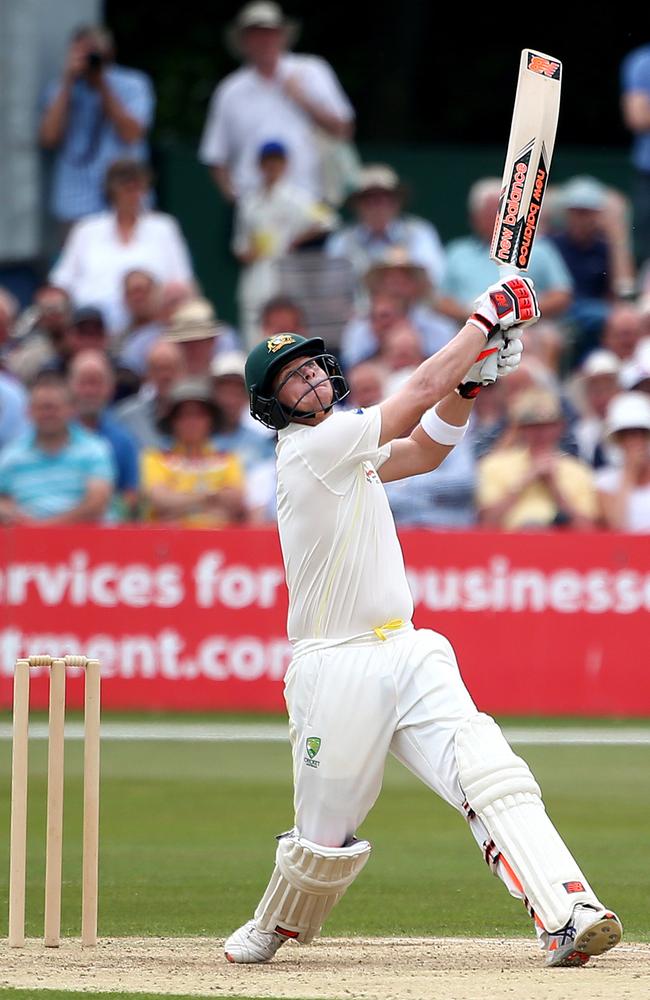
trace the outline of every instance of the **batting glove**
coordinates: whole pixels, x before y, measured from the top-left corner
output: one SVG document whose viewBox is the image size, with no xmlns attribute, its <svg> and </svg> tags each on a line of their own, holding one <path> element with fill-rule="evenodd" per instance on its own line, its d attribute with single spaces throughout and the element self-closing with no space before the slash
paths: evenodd
<svg viewBox="0 0 650 1000">
<path fill-rule="evenodd" d="M 482 387 L 493 383 L 497 378 L 510 374 L 517 369 L 522 359 L 523 345 L 522 340 L 505 341 L 503 334 L 499 331 L 494 333 L 488 338 L 485 349 L 480 354 L 457 388 L 458 393 L 464 398 L 473 399 L 478 395 Z"/>
<path fill-rule="evenodd" d="M 524 327 L 536 322 L 541 316 L 532 278 L 516 277 L 493 284 L 480 296 L 475 301 L 475 310 L 466 322 L 477 327 L 488 338 L 498 330 L 505 331 L 514 326 Z"/>
<path fill-rule="evenodd" d="M 509 375 L 517 369 L 521 363 L 523 351 L 523 342 L 519 339 L 512 339 L 514 340 L 504 341 L 497 354 L 497 377 L 503 377 Z"/>
</svg>

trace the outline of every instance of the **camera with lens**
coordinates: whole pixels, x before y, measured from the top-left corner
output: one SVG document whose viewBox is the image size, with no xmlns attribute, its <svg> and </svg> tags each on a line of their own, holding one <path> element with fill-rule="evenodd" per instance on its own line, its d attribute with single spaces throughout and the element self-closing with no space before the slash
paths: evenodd
<svg viewBox="0 0 650 1000">
<path fill-rule="evenodd" d="M 86 69 L 91 72 L 96 72 L 103 67 L 105 60 L 104 54 L 100 51 L 96 50 L 92 50 L 87 54 L 86 61 Z"/>
</svg>

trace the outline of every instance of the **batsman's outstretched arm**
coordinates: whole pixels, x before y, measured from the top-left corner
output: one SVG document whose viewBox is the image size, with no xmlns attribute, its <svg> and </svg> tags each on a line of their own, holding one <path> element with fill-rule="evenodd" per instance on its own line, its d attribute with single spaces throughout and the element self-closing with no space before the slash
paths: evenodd
<svg viewBox="0 0 650 1000">
<path fill-rule="evenodd" d="M 379 475 L 382 482 L 389 482 L 428 472 L 436 469 L 453 449 L 454 444 L 444 445 L 433 439 L 419 422 L 408 438 L 393 441 L 390 457 L 379 469 Z M 458 428 L 459 439 L 469 418 L 474 400 L 461 397 L 457 392 L 453 391 L 441 400 L 436 407 L 436 412 L 441 421 L 453 428 Z"/>
<path fill-rule="evenodd" d="M 528 279 L 517 277 L 493 284 L 476 301 L 474 311 L 458 334 L 438 352 L 423 362 L 403 386 L 380 406 L 382 421 L 380 444 L 385 444 L 410 432 L 424 413 L 455 389 L 474 365 L 483 361 L 486 346 L 489 354 L 497 354 L 496 335 L 515 326 L 524 326 L 535 322 L 540 315 L 533 283 Z"/>
<path fill-rule="evenodd" d="M 418 423 L 423 413 L 454 390 L 486 344 L 486 334 L 473 324 L 467 323 L 455 337 L 439 351 L 423 362 L 400 389 L 381 404 L 382 427 L 380 441 L 382 445 L 406 434 Z"/>
</svg>

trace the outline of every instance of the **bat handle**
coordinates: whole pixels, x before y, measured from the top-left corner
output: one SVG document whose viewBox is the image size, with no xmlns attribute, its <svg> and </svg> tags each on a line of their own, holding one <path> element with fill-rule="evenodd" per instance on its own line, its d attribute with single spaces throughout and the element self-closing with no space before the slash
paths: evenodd
<svg viewBox="0 0 650 1000">
<path fill-rule="evenodd" d="M 499 276 L 499 280 L 504 281 L 512 277 L 516 277 L 520 272 L 513 264 L 498 264 Z M 503 334 L 504 342 L 508 342 L 510 338 L 508 331 L 504 331 Z"/>
</svg>

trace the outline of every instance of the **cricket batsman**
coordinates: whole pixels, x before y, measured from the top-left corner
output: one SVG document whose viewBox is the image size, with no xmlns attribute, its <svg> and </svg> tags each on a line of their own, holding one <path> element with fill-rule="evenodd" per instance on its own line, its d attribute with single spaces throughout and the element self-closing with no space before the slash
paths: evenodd
<svg viewBox="0 0 650 1000">
<path fill-rule="evenodd" d="M 288 631 L 294 653 L 284 682 L 293 758 L 295 826 L 279 837 L 273 874 L 252 918 L 225 941 L 226 958 L 235 963 L 267 963 L 288 938 L 307 945 L 318 934 L 327 916 L 368 861 L 372 845 L 354 836 L 379 795 L 386 756 L 389 751 L 434 791 L 464 815 L 489 867 L 528 908 L 549 966 L 580 966 L 619 943 L 623 931 L 618 917 L 602 905 L 546 813 L 539 787 L 526 763 L 512 751 L 494 720 L 477 709 L 464 685 L 449 641 L 437 632 L 412 627 L 413 604 L 393 519 L 382 484 L 436 469 L 465 434 L 474 398 L 482 386 L 518 367 L 523 348 L 516 331 L 540 318 L 532 281 L 519 276 L 492 285 L 478 300 L 464 327 L 444 348 L 423 362 L 402 388 L 381 404 L 357 411 L 332 409 L 349 392 L 339 364 L 320 340 L 288 332 L 263 341 L 247 356 L 246 375 L 252 415 L 278 432 L 277 462 L 278 525 L 289 594 Z"/>
</svg>

